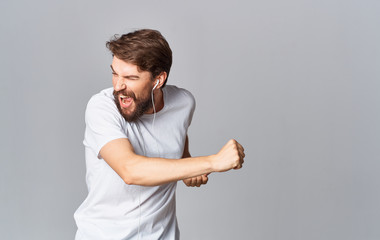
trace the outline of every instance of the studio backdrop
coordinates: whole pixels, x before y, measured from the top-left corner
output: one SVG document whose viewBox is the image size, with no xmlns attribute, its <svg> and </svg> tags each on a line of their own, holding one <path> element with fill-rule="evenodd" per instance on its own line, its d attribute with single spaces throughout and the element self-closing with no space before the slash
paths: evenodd
<svg viewBox="0 0 380 240">
<path fill-rule="evenodd" d="M 89 98 L 103 89 L 111 86 L 111 56 L 104 44 L 114 35 L 144 28 L 157 29 L 166 37 L 173 51 L 174 61 L 168 83 L 190 90 L 196 98 L 196 110 L 189 131 L 190 151 L 193 156 L 215 154 L 230 138 L 235 138 L 245 147 L 246 157 L 243 169 L 224 173 L 212 173 L 207 185 L 200 188 L 189 188 L 179 181 L 177 191 L 177 213 L 182 240 L 220 240 L 243 239 L 266 240 L 380 240 L 380 176 L 380 44 L 380 2 L 376 0 L 348 0 L 190 1 L 165 0 L 161 1 L 91 1 L 3 0 L 0 4 L 0 73 L 1 138 L 0 197 L 0 239 L 59 240 L 74 239 L 76 228 L 73 215 L 86 196 L 84 147 L 82 143 L 84 132 L 84 111 Z"/>
</svg>

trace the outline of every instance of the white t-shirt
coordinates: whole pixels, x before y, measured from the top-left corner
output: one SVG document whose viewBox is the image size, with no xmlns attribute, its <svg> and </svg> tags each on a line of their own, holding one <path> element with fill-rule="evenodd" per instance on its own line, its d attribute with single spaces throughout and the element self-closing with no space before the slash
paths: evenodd
<svg viewBox="0 0 380 240">
<path fill-rule="evenodd" d="M 152 126 L 153 114 L 145 114 L 135 122 L 127 122 L 120 114 L 114 102 L 113 88 L 108 88 L 93 96 L 88 103 L 85 116 L 86 122 L 85 136 L 84 140 L 86 161 L 86 181 L 89 193 L 86 199 L 77 210 L 74 215 L 78 229 L 75 240 L 121 240 L 138 239 L 138 230 L 140 234 L 140 239 L 179 239 L 179 232 L 177 224 L 175 196 L 176 182 L 150 187 L 131 185 L 127 185 L 119 176 L 99 155 L 100 149 L 109 141 L 120 138 L 128 138 L 133 146 L 136 153 L 150 157 L 160 157 L 178 159 L 182 157 L 187 131 L 190 124 L 195 107 L 195 99 L 187 90 L 168 85 L 163 88 L 164 106 L 156 115 L 154 129 Z"/>
</svg>

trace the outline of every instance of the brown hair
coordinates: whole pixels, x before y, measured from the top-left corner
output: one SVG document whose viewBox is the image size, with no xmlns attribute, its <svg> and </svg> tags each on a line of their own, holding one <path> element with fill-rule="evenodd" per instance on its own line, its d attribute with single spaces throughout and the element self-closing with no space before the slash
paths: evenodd
<svg viewBox="0 0 380 240">
<path fill-rule="evenodd" d="M 153 79 L 163 72 L 166 72 L 168 77 L 172 62 L 172 52 L 168 43 L 159 31 L 148 29 L 142 29 L 126 34 L 120 36 L 116 35 L 109 41 L 106 43 L 106 47 L 112 52 L 112 54 L 123 61 L 137 65 L 140 70 L 145 71 L 149 71 L 151 74 Z M 163 85 L 165 87 L 167 79 Z"/>
</svg>

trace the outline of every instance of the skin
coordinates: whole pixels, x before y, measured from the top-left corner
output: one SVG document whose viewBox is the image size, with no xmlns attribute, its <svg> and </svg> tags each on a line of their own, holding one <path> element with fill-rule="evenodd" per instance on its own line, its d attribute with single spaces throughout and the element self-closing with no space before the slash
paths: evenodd
<svg viewBox="0 0 380 240">
<path fill-rule="evenodd" d="M 222 172 L 234 169 L 240 169 L 244 161 L 244 148 L 235 140 L 231 139 L 225 144 L 217 154 L 207 156 L 195 157 L 191 157 L 188 146 L 188 137 L 186 137 L 185 147 L 183 155 L 181 159 L 151 158 L 136 154 L 129 140 L 125 138 L 117 139 L 108 142 L 100 151 L 100 155 L 127 184 L 149 186 L 154 186 L 180 180 L 183 180 L 187 186 L 200 186 L 207 183 L 208 179 L 208 174 L 212 172 Z M 114 89 L 116 91 L 124 90 L 133 91 L 137 99 L 146 97 L 151 92 L 158 79 L 159 83 L 154 91 L 154 96 L 156 111 L 160 111 L 164 106 L 162 89 L 161 88 L 166 79 L 167 75 L 164 71 L 152 81 L 151 74 L 146 71 L 140 71 L 136 65 L 126 62 L 114 57 L 112 63 L 113 76 L 112 80 Z M 136 107 L 134 101 L 127 109 L 123 109 L 123 112 L 128 114 L 134 111 Z M 149 109 L 144 113 L 149 114 L 153 114 L 153 109 Z"/>
<path fill-rule="evenodd" d="M 183 180 L 186 186 L 191 187 L 199 187 L 204 184 L 207 184 L 208 180 L 208 175 L 210 174 L 204 174 L 202 175 L 186 179 Z M 188 136 L 186 136 L 186 139 L 184 151 L 182 158 L 187 158 L 191 157 L 189 150 Z"/>
</svg>

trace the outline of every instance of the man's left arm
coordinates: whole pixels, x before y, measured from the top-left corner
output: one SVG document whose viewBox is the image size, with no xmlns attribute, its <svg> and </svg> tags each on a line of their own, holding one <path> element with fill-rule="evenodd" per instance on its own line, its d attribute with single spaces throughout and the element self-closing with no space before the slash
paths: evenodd
<svg viewBox="0 0 380 240">
<path fill-rule="evenodd" d="M 208 180 L 208 174 L 204 174 L 199 176 L 185 179 L 183 181 L 187 187 L 199 187 L 204 184 L 207 184 Z M 188 136 L 186 136 L 186 138 L 184 150 L 182 157 L 182 158 L 186 158 L 191 157 L 191 155 L 189 151 L 189 145 Z"/>
</svg>

